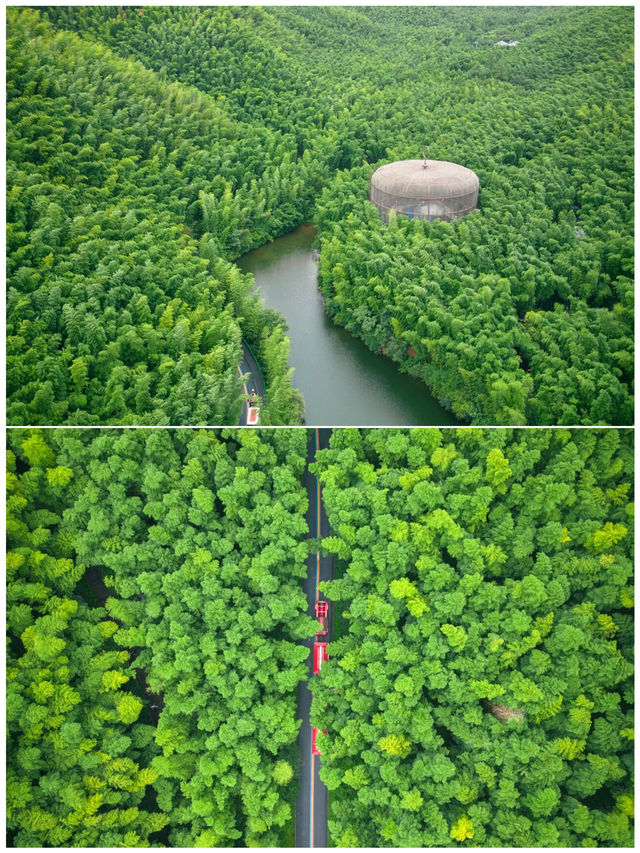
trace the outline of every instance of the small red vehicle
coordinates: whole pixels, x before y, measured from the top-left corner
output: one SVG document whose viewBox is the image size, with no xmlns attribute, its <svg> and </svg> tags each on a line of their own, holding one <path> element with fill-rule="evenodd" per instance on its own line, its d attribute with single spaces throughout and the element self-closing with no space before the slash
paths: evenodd
<svg viewBox="0 0 640 853">
<path fill-rule="evenodd" d="M 316 738 L 319 731 L 316 727 L 312 727 L 312 755 L 321 755 L 321 753 L 317 747 L 316 742 Z M 326 734 L 326 730 L 321 733 Z"/>
<path fill-rule="evenodd" d="M 317 675 L 321 670 L 322 663 L 328 660 L 327 648 L 328 644 L 327 642 L 314 642 L 313 647 L 313 674 Z"/>
<path fill-rule="evenodd" d="M 316 617 L 320 623 L 321 629 L 316 632 L 316 636 L 326 636 L 328 632 L 328 614 L 329 602 L 317 600 L 315 603 L 315 609 Z"/>
</svg>

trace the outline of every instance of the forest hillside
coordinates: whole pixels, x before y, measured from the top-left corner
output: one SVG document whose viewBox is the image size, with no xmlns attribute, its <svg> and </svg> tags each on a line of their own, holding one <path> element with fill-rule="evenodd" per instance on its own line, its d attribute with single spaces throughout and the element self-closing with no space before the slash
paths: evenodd
<svg viewBox="0 0 640 853">
<path fill-rule="evenodd" d="M 227 116 L 208 95 L 178 84 L 169 84 L 136 63 L 119 58 L 108 49 L 51 27 L 33 10 L 9 11 L 7 169 L 8 193 L 8 419 L 10 423 L 128 424 L 237 423 L 242 390 L 237 373 L 242 336 L 254 347 L 266 375 L 270 408 L 262 422 L 298 423 L 302 406 L 289 384 L 288 349 L 280 317 L 251 293 L 251 282 L 226 260 L 293 226 L 303 217 L 304 200 L 296 193 L 300 210 L 270 214 L 284 195 L 301 183 L 294 167 L 286 168 L 286 149 L 275 136 L 258 129 L 253 133 Z"/>
<path fill-rule="evenodd" d="M 397 8 L 375 7 L 44 7 L 8 11 L 7 170 L 8 208 L 8 415 L 10 423 L 237 423 L 242 391 L 237 369 L 241 337 L 253 347 L 267 379 L 266 423 L 298 423 L 303 409 L 290 377 L 284 320 L 252 295 L 251 282 L 230 261 L 313 218 L 320 234 L 319 279 L 329 317 L 422 381 L 462 422 L 510 424 L 630 424 L 633 410 L 633 10 L 613 7 Z M 478 210 L 454 223 L 397 219 L 385 226 L 368 200 L 368 178 L 381 163 L 419 157 L 427 144 L 432 158 L 458 162 L 474 170 L 480 179 Z"/>
</svg>

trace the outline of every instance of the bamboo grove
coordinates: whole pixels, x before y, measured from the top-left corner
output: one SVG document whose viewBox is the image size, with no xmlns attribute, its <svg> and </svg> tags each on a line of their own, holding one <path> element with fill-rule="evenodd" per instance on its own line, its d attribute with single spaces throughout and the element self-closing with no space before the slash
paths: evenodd
<svg viewBox="0 0 640 853">
<path fill-rule="evenodd" d="M 342 847 L 534 847 L 633 846 L 633 588 L 631 483 L 633 455 L 632 432 L 463 430 L 342 430 L 333 432 L 331 449 L 319 452 L 316 465 L 333 534 L 323 544 L 338 560 L 337 578 L 322 588 L 341 611 L 342 634 L 332 642 L 330 659 L 314 682 L 312 723 L 325 729 L 321 775 L 330 791 L 330 836 Z"/>
<path fill-rule="evenodd" d="M 321 776 L 330 790 L 330 839 L 346 847 L 521 846 L 631 846 L 633 799 L 632 436 L 630 430 L 342 430 L 333 430 L 328 450 L 320 450 L 310 468 L 320 480 L 331 529 L 321 546 L 336 557 L 335 579 L 323 585 L 336 619 L 328 662 L 314 679 L 312 715 L 322 753 Z M 308 675 L 304 639 L 317 631 L 302 590 L 306 556 L 317 549 L 304 520 L 309 501 L 302 485 L 308 438 L 306 430 L 101 430 L 10 429 L 8 453 L 7 666 L 7 843 L 17 847 L 291 846 L 298 772 L 296 688 Z"/>
<path fill-rule="evenodd" d="M 633 112 L 633 13 L 628 8 L 298 8 L 45 7 L 7 10 L 8 419 L 11 424 L 237 424 L 243 390 L 236 370 L 243 336 L 258 354 L 268 386 L 264 424 L 300 423 L 303 403 L 292 385 L 284 320 L 252 293 L 252 282 L 231 263 L 237 256 L 313 218 L 320 234 L 320 280 L 329 316 L 423 381 L 462 422 L 514 424 L 629 424 L 632 418 Z M 419 156 L 426 142 L 432 157 L 464 163 L 479 174 L 479 210 L 457 223 L 380 222 L 367 199 L 369 175 L 380 163 Z M 495 44 L 505 36 L 521 42 L 512 49 Z"/>
<path fill-rule="evenodd" d="M 7 622 L 9 634 L 7 721 L 9 727 L 7 809 L 10 839 L 16 847 L 221 846 L 286 846 L 293 819 L 297 683 L 306 677 L 306 649 L 298 641 L 314 632 L 299 579 L 305 575 L 307 495 L 300 483 L 307 449 L 304 430 L 224 433 L 156 430 L 28 432 L 14 429 L 9 435 Z"/>
</svg>

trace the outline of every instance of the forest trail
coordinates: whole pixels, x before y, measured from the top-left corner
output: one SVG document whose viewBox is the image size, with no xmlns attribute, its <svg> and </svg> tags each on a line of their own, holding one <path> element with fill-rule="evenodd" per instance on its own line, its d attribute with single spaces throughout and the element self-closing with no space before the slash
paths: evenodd
<svg viewBox="0 0 640 853">
<path fill-rule="evenodd" d="M 263 406 L 266 401 L 266 391 L 261 372 L 258 364 L 247 344 L 242 340 L 242 346 L 243 356 L 238 366 L 238 372 L 241 377 L 247 373 L 251 374 L 250 384 L 248 387 L 246 382 L 243 382 L 244 393 L 248 395 L 253 388 L 258 397 L 262 398 Z M 243 406 L 239 424 L 241 426 L 247 426 L 249 404 L 247 400 Z"/>
<path fill-rule="evenodd" d="M 308 680 L 299 684 L 298 693 L 298 716 L 302 721 L 298 739 L 298 745 L 301 758 L 300 789 L 296 804 L 295 827 L 295 846 L 305 848 L 328 847 L 328 791 L 319 777 L 320 759 L 312 754 L 310 713 L 312 694 Z M 306 469 L 303 481 L 309 497 L 309 505 L 306 517 L 310 536 L 317 538 L 328 535 L 328 521 L 322 502 L 322 492 L 319 481 Z M 319 551 L 307 557 L 307 576 L 303 584 L 308 604 L 308 615 L 315 617 L 314 604 L 317 598 L 318 583 L 322 580 L 331 580 L 333 576 L 333 557 L 322 557 Z M 307 448 L 307 465 L 315 460 L 316 449 L 328 447 L 331 430 L 315 428 L 310 437 Z M 308 666 L 310 680 L 312 676 L 312 655 L 313 637 L 302 641 L 309 649 Z M 329 613 L 329 633 L 325 639 L 330 643 L 332 618 Z"/>
</svg>

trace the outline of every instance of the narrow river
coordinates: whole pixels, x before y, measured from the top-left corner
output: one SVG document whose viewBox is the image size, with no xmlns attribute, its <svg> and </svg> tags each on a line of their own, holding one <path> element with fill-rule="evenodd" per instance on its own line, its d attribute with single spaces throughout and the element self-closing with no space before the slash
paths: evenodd
<svg viewBox="0 0 640 853">
<path fill-rule="evenodd" d="M 295 369 L 292 382 L 304 395 L 306 424 L 317 426 L 448 425 L 457 423 L 456 419 L 433 398 L 423 383 L 401 373 L 393 362 L 369 350 L 364 343 L 330 322 L 323 309 L 323 298 L 317 286 L 317 266 L 311 249 L 315 234 L 314 226 L 306 223 L 292 232 L 238 259 L 236 263 L 243 271 L 252 273 L 266 303 L 280 312 L 288 322 L 291 345 L 290 363 Z"/>
</svg>

